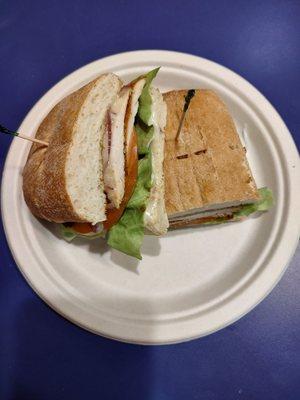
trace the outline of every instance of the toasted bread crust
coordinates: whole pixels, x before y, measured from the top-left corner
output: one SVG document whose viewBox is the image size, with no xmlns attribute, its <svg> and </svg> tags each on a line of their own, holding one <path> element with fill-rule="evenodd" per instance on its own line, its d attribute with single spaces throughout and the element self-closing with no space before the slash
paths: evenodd
<svg viewBox="0 0 300 400">
<path fill-rule="evenodd" d="M 29 208 L 34 215 L 49 221 L 60 223 L 69 221 L 76 222 L 88 222 L 79 217 L 73 207 L 69 196 L 66 189 L 66 185 L 65 166 L 68 152 L 72 143 L 72 136 L 82 107 L 89 93 L 101 77 L 99 77 L 65 98 L 56 105 L 45 118 L 40 125 L 36 134 L 36 138 L 43 140 L 49 143 L 48 147 L 34 143 L 31 148 L 23 173 L 23 192 L 25 200 Z"/>
<path fill-rule="evenodd" d="M 179 139 L 175 140 L 177 130 L 184 105 L 187 90 L 173 91 L 163 94 L 168 109 L 167 122 L 165 133 L 166 138 L 164 169 L 165 177 L 165 196 L 167 212 L 169 216 L 192 209 L 200 208 L 219 203 L 234 202 L 250 202 L 255 201 L 259 198 L 255 182 L 253 178 L 241 143 L 232 118 L 223 102 L 212 90 L 197 90 L 190 103 Z"/>
</svg>

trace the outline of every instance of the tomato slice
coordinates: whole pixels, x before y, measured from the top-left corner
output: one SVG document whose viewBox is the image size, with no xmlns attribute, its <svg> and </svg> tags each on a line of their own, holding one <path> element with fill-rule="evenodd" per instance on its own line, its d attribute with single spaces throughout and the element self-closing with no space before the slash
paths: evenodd
<svg viewBox="0 0 300 400">
<path fill-rule="evenodd" d="M 94 232 L 93 225 L 90 223 L 73 223 L 72 228 L 74 230 L 79 233 L 85 234 L 88 233 Z"/>
<path fill-rule="evenodd" d="M 130 137 L 129 142 L 125 146 L 125 187 L 124 196 L 120 205 L 118 208 L 107 209 L 107 219 L 103 222 L 104 229 L 108 230 L 115 224 L 116 224 L 121 217 L 126 207 L 126 206 L 132 195 L 136 184 L 137 179 L 138 165 L 137 140 L 137 136 L 134 127 Z"/>
</svg>

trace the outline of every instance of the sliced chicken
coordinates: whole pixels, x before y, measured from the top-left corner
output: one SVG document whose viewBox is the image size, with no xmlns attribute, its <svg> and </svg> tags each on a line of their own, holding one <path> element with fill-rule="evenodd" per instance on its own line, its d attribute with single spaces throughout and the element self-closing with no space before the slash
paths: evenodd
<svg viewBox="0 0 300 400">
<path fill-rule="evenodd" d="M 128 103 L 126 112 L 124 132 L 125 136 L 125 185 L 124 196 L 122 201 L 118 208 L 107 208 L 107 218 L 104 224 L 104 228 L 107 230 L 111 228 L 115 224 L 116 224 L 122 215 L 125 208 L 134 190 L 137 178 L 138 163 L 137 144 L 137 139 L 134 127 L 135 118 L 138 108 L 138 101 L 145 84 L 145 79 L 141 78 L 130 85 L 132 90 Z"/>
<path fill-rule="evenodd" d="M 124 195 L 125 185 L 125 176 L 124 137 L 124 125 L 127 105 L 131 91 L 131 87 L 123 87 L 116 100 L 108 112 L 107 119 L 107 128 L 104 136 L 103 147 L 104 173 L 104 180 L 105 190 L 108 201 L 108 206 L 118 208 L 120 205 Z"/>
</svg>

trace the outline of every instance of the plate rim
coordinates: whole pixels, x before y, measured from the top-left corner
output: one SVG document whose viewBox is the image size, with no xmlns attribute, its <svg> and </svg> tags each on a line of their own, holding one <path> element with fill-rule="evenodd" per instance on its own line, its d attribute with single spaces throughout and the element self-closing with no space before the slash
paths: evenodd
<svg viewBox="0 0 300 400">
<path fill-rule="evenodd" d="M 268 112 L 277 120 L 275 125 L 279 124 L 281 129 L 277 129 L 285 132 L 285 140 L 284 144 L 277 136 L 281 149 L 285 148 L 295 163 L 294 171 L 287 170 L 287 174 L 290 181 L 289 189 L 290 189 L 291 204 L 289 208 L 289 219 L 291 219 L 291 212 L 293 207 L 297 212 L 296 202 L 300 200 L 300 195 L 296 192 L 295 187 L 296 181 L 300 177 L 298 152 L 292 137 L 287 127 L 275 109 L 270 103 L 253 85 L 237 74 L 226 67 L 201 57 L 185 53 L 161 50 L 137 50 L 139 51 L 124 52 L 109 56 L 92 62 L 82 67 L 71 73 L 61 80 L 46 92 L 34 105 L 24 119 L 20 127 L 20 131 L 23 125 L 28 121 L 37 109 L 47 101 L 47 97 L 62 87 L 66 93 L 68 86 L 72 86 L 72 90 L 74 90 L 74 77 L 81 77 L 90 73 L 96 65 L 103 64 L 109 65 L 113 61 L 125 56 L 128 60 L 142 58 L 144 66 L 150 59 L 169 58 L 184 58 L 192 63 L 196 62 L 208 65 L 213 69 L 217 69 L 237 80 L 243 86 L 245 86 L 263 102 L 265 107 L 269 108 Z M 232 318 L 226 323 L 221 324 L 208 332 L 197 335 L 180 337 L 164 341 L 157 339 L 143 341 L 106 334 L 98 330 L 94 330 L 67 315 L 58 307 L 49 301 L 41 292 L 30 280 L 21 264 L 23 264 L 14 248 L 13 237 L 9 223 L 9 211 L 6 204 L 4 187 L 8 172 L 7 166 L 12 155 L 16 138 L 12 142 L 8 152 L 3 170 L 1 190 L 1 210 L 5 235 L 16 264 L 28 283 L 32 288 L 50 307 L 70 321 L 94 333 L 120 341 L 141 344 L 164 344 L 181 342 L 207 335 L 227 326 L 234 322 L 250 311 L 269 294 L 279 281 L 286 269 L 297 247 L 298 239 L 296 229 L 294 234 L 290 228 L 290 238 L 294 239 L 293 243 L 289 244 L 288 249 L 281 256 L 284 260 L 283 264 L 272 283 L 259 299 L 244 311 Z M 48 109 L 50 109 L 58 99 L 49 103 Z M 288 223 L 283 231 L 287 233 Z M 300 220 L 300 213 L 298 210 L 299 218 Z"/>
</svg>

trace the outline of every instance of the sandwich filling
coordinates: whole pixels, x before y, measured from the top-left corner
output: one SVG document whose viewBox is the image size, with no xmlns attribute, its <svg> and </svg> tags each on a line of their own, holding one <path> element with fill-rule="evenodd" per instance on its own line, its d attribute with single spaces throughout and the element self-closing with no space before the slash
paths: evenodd
<svg viewBox="0 0 300 400">
<path fill-rule="evenodd" d="M 150 230 L 156 234 L 161 234 L 166 232 L 168 225 L 168 221 L 164 205 L 163 174 L 163 147 L 164 139 L 162 131 L 165 123 L 163 115 L 163 110 L 159 111 L 159 107 L 164 104 L 160 94 L 151 88 L 151 84 L 157 73 L 158 69 L 149 72 L 145 77 L 145 83 L 139 99 L 138 112 L 135 121 L 135 129 L 137 136 L 137 150 L 139 158 L 138 163 L 138 175 L 136 185 L 133 193 L 120 220 L 108 231 L 108 244 L 112 247 L 134 257 L 141 259 L 140 249 L 142 244 L 145 228 Z M 162 216 L 162 221 L 158 218 L 158 214 Z M 158 148 L 160 144 L 162 148 Z"/>
</svg>

